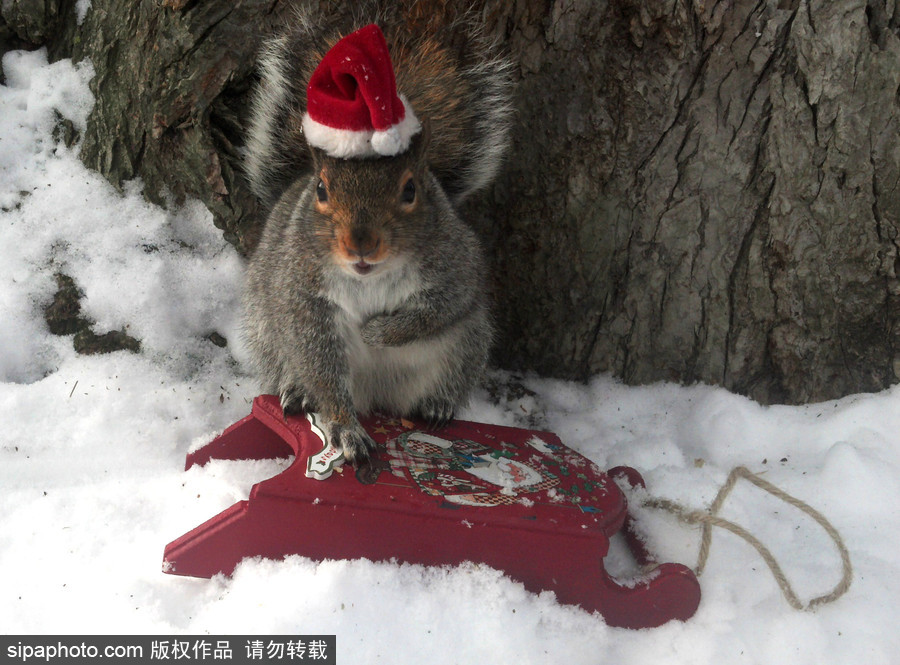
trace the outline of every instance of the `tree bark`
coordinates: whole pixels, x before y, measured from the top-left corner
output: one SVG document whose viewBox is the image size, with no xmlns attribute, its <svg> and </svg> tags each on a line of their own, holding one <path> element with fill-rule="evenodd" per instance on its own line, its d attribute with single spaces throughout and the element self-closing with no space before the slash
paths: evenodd
<svg viewBox="0 0 900 665">
<path fill-rule="evenodd" d="M 551 5 L 518 1 L 510 13 L 509 44 L 522 69 L 515 152 L 482 225 L 491 228 L 503 330 L 499 358 L 502 365 L 573 378 L 611 370 L 631 384 L 665 380 L 714 382 L 764 402 L 805 402 L 882 388 L 896 382 L 898 366 L 898 297 L 897 262 L 900 48 L 898 3 L 873 0 L 668 2 L 571 0 Z"/>
<path fill-rule="evenodd" d="M 766 403 L 812 401 L 885 388 L 900 376 L 898 245 L 900 210 L 900 5 L 896 0 L 480 0 L 476 9 L 518 64 L 514 141 L 505 170 L 492 189 L 466 206 L 465 214 L 482 233 L 491 254 L 500 338 L 495 359 L 503 367 L 581 380 L 607 370 L 634 384 L 663 380 L 716 383 Z M 192 196 L 204 201 L 229 240 L 244 252 L 253 246 L 257 207 L 239 173 L 244 117 L 257 49 L 264 36 L 291 16 L 289 4 L 275 0 L 234 2 L 95 0 L 78 27 L 74 0 L 14 0 L 3 4 L 0 44 L 47 43 L 56 56 L 90 57 L 98 73 L 92 85 L 97 99 L 82 146 L 83 160 L 117 184 L 139 175 L 151 200 Z M 440 14 L 470 5 L 461 0 L 406 0 L 412 11 Z M 344 12 L 354 3 L 330 3 Z"/>
</svg>

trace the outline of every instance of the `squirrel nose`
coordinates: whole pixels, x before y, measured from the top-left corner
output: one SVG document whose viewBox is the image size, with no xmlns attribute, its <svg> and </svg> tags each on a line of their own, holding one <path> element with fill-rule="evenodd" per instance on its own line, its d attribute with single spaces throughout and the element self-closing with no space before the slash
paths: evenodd
<svg viewBox="0 0 900 665">
<path fill-rule="evenodd" d="M 345 249 L 348 254 L 364 259 L 377 253 L 381 245 L 381 239 L 376 233 L 364 228 L 354 228 L 345 242 Z"/>
<path fill-rule="evenodd" d="M 362 260 L 373 255 L 376 254 L 382 241 L 378 238 L 369 238 L 366 242 L 357 244 L 357 248 L 355 252 Z"/>
</svg>

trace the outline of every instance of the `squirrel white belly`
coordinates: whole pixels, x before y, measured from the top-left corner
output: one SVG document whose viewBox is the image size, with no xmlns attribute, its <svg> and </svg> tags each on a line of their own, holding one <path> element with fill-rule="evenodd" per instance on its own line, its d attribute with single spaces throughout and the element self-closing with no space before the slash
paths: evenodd
<svg viewBox="0 0 900 665">
<path fill-rule="evenodd" d="M 349 34 L 320 17 L 308 15 L 294 29 L 272 41 L 264 56 L 248 144 L 248 173 L 258 197 L 272 208 L 248 268 L 245 295 L 245 335 L 264 390 L 279 395 L 285 412 L 317 411 L 330 440 L 356 465 L 367 465 L 375 448 L 356 416 L 374 409 L 441 425 L 465 405 L 487 362 L 493 334 L 487 298 L 487 270 L 481 247 L 473 231 L 460 218 L 455 206 L 494 177 L 507 141 L 510 117 L 509 66 L 471 25 L 466 53 L 453 52 L 433 35 L 409 35 L 400 17 L 382 17 L 387 35 L 371 23 Z"/>
</svg>

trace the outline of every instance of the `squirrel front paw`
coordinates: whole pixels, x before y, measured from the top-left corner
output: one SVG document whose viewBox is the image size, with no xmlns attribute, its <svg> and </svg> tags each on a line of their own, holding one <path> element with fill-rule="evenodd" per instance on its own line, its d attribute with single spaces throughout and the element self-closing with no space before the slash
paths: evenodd
<svg viewBox="0 0 900 665">
<path fill-rule="evenodd" d="M 375 347 L 392 347 L 404 345 L 422 337 L 424 332 L 417 320 L 406 311 L 400 311 L 388 314 L 379 314 L 372 317 L 363 324 L 360 330 L 361 337 L 367 345 Z"/>
<path fill-rule="evenodd" d="M 334 422 L 328 427 L 329 441 L 336 448 L 342 450 L 345 460 L 349 463 L 357 466 L 368 465 L 375 453 L 376 445 L 372 439 L 358 422 L 347 425 Z"/>
<path fill-rule="evenodd" d="M 382 314 L 371 317 L 361 328 L 360 333 L 363 340 L 367 345 L 375 347 L 383 347 L 396 345 L 396 341 L 392 343 L 391 338 L 390 324 L 391 316 L 386 314 Z"/>
</svg>

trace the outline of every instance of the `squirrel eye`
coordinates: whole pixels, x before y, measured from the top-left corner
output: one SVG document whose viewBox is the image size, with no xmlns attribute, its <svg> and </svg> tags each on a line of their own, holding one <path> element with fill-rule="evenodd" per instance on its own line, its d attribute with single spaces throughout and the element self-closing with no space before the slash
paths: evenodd
<svg viewBox="0 0 900 665">
<path fill-rule="evenodd" d="M 319 202 L 323 203 L 327 202 L 328 198 L 328 193 L 325 185 L 323 180 L 319 179 L 316 188 L 316 195 Z"/>
<path fill-rule="evenodd" d="M 416 187 L 413 178 L 409 178 L 403 188 L 401 195 L 401 202 L 405 204 L 410 204 L 415 201 L 416 193 Z"/>
</svg>

